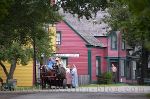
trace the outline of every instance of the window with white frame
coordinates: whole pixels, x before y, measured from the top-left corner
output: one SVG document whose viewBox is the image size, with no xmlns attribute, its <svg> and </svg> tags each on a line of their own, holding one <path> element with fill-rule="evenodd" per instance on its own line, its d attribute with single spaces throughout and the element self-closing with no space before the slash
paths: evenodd
<svg viewBox="0 0 150 99">
<path fill-rule="evenodd" d="M 135 79 L 136 77 L 136 61 L 132 61 L 132 65 L 133 69 L 132 79 Z"/>
<path fill-rule="evenodd" d="M 125 40 L 123 38 L 122 41 L 121 46 L 122 50 L 125 50 Z"/>
<path fill-rule="evenodd" d="M 59 45 L 61 44 L 61 32 L 59 31 L 57 31 L 56 36 L 56 44 Z"/>
<path fill-rule="evenodd" d="M 116 50 L 117 50 L 117 35 L 116 34 L 112 34 L 111 39 L 111 49 Z"/>
<path fill-rule="evenodd" d="M 125 76 L 125 60 L 121 60 L 120 63 L 121 67 L 120 65 L 121 70 L 120 68 L 121 72 L 121 76 Z"/>
<path fill-rule="evenodd" d="M 66 67 L 68 63 L 68 59 L 66 58 L 61 58 L 61 60 L 64 68 L 65 67 Z"/>
</svg>

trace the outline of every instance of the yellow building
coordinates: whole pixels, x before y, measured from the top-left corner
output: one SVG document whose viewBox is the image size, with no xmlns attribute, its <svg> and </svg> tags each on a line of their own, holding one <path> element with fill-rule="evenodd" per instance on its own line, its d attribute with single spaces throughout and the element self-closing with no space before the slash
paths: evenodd
<svg viewBox="0 0 150 99">
<path fill-rule="evenodd" d="M 33 67 L 33 60 L 29 61 L 27 65 L 23 66 L 24 65 L 17 65 L 14 73 L 13 79 L 16 79 L 17 81 L 17 86 L 33 86 L 33 76 L 34 78 L 33 70 L 34 72 Z M 51 39 L 51 43 L 52 49 L 55 53 L 56 48 L 55 44 L 56 28 L 55 26 L 49 25 L 48 30 L 50 34 Z M 2 67 L 0 65 L 0 77 L 2 77 L 5 82 L 6 80 L 6 76 L 3 71 Z M 39 71 L 38 66 L 39 68 L 39 63 L 37 63 L 36 72 L 37 78 L 39 78 Z M 7 70 L 9 71 L 10 68 L 10 64 L 9 63 L 5 63 Z"/>
<path fill-rule="evenodd" d="M 28 65 L 23 66 L 21 65 L 17 65 L 15 70 L 13 79 L 16 79 L 17 81 L 17 86 L 32 86 L 33 84 L 33 61 L 29 61 Z M 2 77 L 5 83 L 6 79 L 6 75 L 4 73 L 2 68 L 0 68 L 0 74 Z M 9 72 L 10 66 L 10 64 L 9 63 L 5 63 L 6 68 Z"/>
<path fill-rule="evenodd" d="M 56 51 L 56 26 L 54 25 L 49 25 L 49 31 L 52 44 L 51 42 L 51 44 L 53 53 L 57 52 Z"/>
</svg>

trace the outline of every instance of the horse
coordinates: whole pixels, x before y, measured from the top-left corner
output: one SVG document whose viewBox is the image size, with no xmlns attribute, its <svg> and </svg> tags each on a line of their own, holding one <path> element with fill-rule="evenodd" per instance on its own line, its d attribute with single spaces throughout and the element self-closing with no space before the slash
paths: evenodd
<svg viewBox="0 0 150 99">
<path fill-rule="evenodd" d="M 56 65 L 55 63 L 55 69 L 56 67 L 55 71 L 56 69 L 56 77 L 58 81 L 57 82 L 59 83 L 57 83 L 59 87 L 63 86 L 64 89 L 66 86 L 66 82 L 67 84 L 66 79 L 66 72 L 65 68 L 59 65 Z"/>
<path fill-rule="evenodd" d="M 41 76 L 41 81 L 42 89 L 45 88 L 46 88 L 46 84 L 48 84 L 50 89 L 52 85 L 60 88 L 62 85 L 64 89 L 66 85 L 65 81 L 66 83 L 66 72 L 65 68 L 61 67 L 58 65 L 54 64 L 53 67 L 53 69 L 47 69 L 47 67 L 45 65 L 41 66 L 40 71 L 41 69 L 41 74 L 40 72 Z"/>
<path fill-rule="evenodd" d="M 46 75 L 47 71 L 45 65 L 41 65 L 39 69 L 40 69 L 40 74 L 41 82 L 40 82 L 43 90 L 43 88 L 46 88 L 47 78 L 46 76 L 47 74 Z"/>
</svg>

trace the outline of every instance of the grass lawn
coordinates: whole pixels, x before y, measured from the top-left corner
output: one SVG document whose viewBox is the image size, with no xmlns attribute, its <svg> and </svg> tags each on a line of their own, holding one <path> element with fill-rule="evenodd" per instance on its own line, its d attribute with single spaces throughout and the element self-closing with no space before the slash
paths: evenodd
<svg viewBox="0 0 150 99">
<path fill-rule="evenodd" d="M 35 87 L 17 87 L 14 89 L 20 91 L 25 90 L 30 90 L 34 88 Z"/>
<path fill-rule="evenodd" d="M 150 99 L 150 93 L 145 95 L 149 98 L 147 99 Z"/>
<path fill-rule="evenodd" d="M 116 84 L 95 84 L 83 85 L 79 87 L 94 87 L 107 86 L 130 86 L 128 84 L 120 83 Z"/>
<path fill-rule="evenodd" d="M 37 90 L 42 88 L 38 86 L 25 87 L 27 86 L 22 87 L 24 86 L 18 86 L 14 89 L 19 91 L 28 90 L 35 90 L 36 89 Z"/>
</svg>

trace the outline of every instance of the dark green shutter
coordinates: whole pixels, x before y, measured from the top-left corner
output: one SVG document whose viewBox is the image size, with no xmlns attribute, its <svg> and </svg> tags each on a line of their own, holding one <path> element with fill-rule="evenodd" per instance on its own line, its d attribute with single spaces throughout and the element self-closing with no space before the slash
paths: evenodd
<svg viewBox="0 0 150 99">
<path fill-rule="evenodd" d="M 91 83 L 92 79 L 92 70 L 91 72 L 92 68 L 91 57 L 91 49 L 88 49 L 88 73 L 90 80 Z"/>
</svg>

